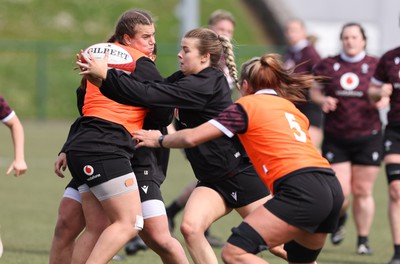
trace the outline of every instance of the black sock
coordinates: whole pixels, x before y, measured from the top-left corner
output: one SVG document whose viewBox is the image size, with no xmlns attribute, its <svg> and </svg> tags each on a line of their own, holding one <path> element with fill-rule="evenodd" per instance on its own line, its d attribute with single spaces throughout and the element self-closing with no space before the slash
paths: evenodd
<svg viewBox="0 0 400 264">
<path fill-rule="evenodd" d="M 400 258 L 400 245 L 396 245 L 395 243 L 394 248 L 394 254 L 395 258 Z"/>
<path fill-rule="evenodd" d="M 176 214 L 180 212 L 181 211 L 183 207 L 179 205 L 175 200 L 171 205 L 166 208 L 166 212 L 168 217 L 170 218 L 174 218 Z"/>
<path fill-rule="evenodd" d="M 358 236 L 358 245 L 363 244 L 368 244 L 368 237 L 366 236 Z"/>
<path fill-rule="evenodd" d="M 338 225 L 339 227 L 344 225 L 347 219 L 347 213 L 344 214 L 339 217 Z"/>
</svg>

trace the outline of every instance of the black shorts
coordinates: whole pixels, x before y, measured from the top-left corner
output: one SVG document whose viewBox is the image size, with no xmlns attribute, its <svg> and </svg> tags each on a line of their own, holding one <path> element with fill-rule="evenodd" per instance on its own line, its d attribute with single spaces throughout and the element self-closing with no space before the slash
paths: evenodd
<svg viewBox="0 0 400 264">
<path fill-rule="evenodd" d="M 385 131 L 383 143 L 383 147 L 384 155 L 393 154 L 400 154 L 400 126 L 393 126 L 389 124 L 386 128 Z"/>
<path fill-rule="evenodd" d="M 272 199 L 263 205 L 272 213 L 289 224 L 311 233 L 329 233 L 334 231 L 337 226 L 339 215 L 344 198 L 340 184 L 336 176 L 333 174 L 322 172 L 301 172 L 303 173 L 288 176 L 281 178 L 275 188 L 275 193 Z"/>
<path fill-rule="evenodd" d="M 220 181 L 214 182 L 203 182 L 199 181 L 197 186 L 201 186 L 210 188 L 214 190 L 220 194 L 229 208 L 237 208 L 245 206 L 262 198 L 268 196 L 270 192 L 266 185 L 262 181 L 256 172 L 253 166 L 249 162 L 241 165 L 239 169 L 237 174 L 233 176 Z"/>
<path fill-rule="evenodd" d="M 75 178 L 72 178 L 71 180 L 65 188 L 65 189 L 70 188 L 72 188 L 78 191 L 78 189 L 79 185 L 80 185 Z"/>
<path fill-rule="evenodd" d="M 160 188 L 160 187 L 156 182 L 149 180 L 141 180 L 137 179 L 138 183 L 141 201 L 142 202 L 144 202 L 150 200 L 158 200 L 163 201 L 162 194 Z"/>
<path fill-rule="evenodd" d="M 107 157 L 103 156 L 95 156 L 92 154 L 82 152 L 70 151 L 67 154 L 68 167 L 72 175 L 79 185 L 86 184 L 90 187 L 93 187 L 110 180 L 129 173 L 133 172 L 130 161 L 129 159 L 121 156 L 114 156 L 108 155 Z"/>
<path fill-rule="evenodd" d="M 322 154 L 331 164 L 349 161 L 353 164 L 358 165 L 365 165 L 380 166 L 382 159 L 382 143 L 383 137 L 381 131 L 377 134 L 355 139 L 348 139 L 338 138 L 325 133 L 322 145 Z"/>
<path fill-rule="evenodd" d="M 310 126 L 319 127 L 317 128 L 322 128 L 323 120 L 323 113 L 321 107 L 316 104 L 312 102 L 306 101 L 308 102 L 304 102 L 298 103 L 296 104 L 297 108 L 309 119 Z"/>
<path fill-rule="evenodd" d="M 138 181 L 143 180 L 151 180 L 155 182 L 159 185 L 163 183 L 166 177 L 166 174 L 169 156 L 169 149 L 158 149 L 144 148 L 140 148 L 135 151 L 135 155 L 131 161 L 133 170 L 135 174 Z"/>
</svg>

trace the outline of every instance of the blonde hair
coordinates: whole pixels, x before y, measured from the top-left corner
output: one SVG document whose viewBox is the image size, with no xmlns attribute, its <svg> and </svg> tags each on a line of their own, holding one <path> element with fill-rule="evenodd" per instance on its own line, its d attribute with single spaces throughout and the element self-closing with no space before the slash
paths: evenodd
<svg viewBox="0 0 400 264">
<path fill-rule="evenodd" d="M 222 54 L 224 54 L 225 63 L 229 70 L 229 74 L 235 82 L 237 87 L 239 88 L 238 72 L 236 66 L 235 59 L 233 51 L 233 46 L 229 39 L 223 36 L 217 35 L 213 30 L 206 28 L 198 28 L 190 31 L 185 34 L 184 38 L 192 38 L 198 40 L 197 50 L 198 49 L 200 55 L 210 54 L 210 66 L 222 71 L 220 63 Z"/>
<path fill-rule="evenodd" d="M 280 55 L 276 54 L 265 54 L 265 56 L 253 58 L 242 64 L 241 70 L 240 83 L 241 85 L 245 79 L 254 90 L 253 92 L 267 88 L 272 88 L 282 97 L 293 102 L 296 101 L 305 101 L 305 90 L 311 88 L 315 80 L 321 78 L 305 74 L 297 74 L 293 73 L 293 68 L 289 69 L 284 68 Z"/>
<path fill-rule="evenodd" d="M 225 10 L 219 9 L 217 10 L 215 10 L 210 16 L 208 22 L 208 26 L 212 26 L 218 23 L 219 21 L 226 20 L 230 21 L 233 25 L 234 26 L 236 26 L 236 22 L 234 16 L 229 12 Z"/>
</svg>

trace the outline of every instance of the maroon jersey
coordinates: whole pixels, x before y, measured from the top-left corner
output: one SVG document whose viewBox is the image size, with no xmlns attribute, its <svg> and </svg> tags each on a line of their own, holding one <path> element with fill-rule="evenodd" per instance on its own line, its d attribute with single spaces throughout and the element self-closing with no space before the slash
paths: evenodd
<svg viewBox="0 0 400 264">
<path fill-rule="evenodd" d="M 390 98 L 390 110 L 388 113 L 388 122 L 391 124 L 395 123 L 400 124 L 400 46 L 385 53 L 380 59 L 373 77 L 371 82 L 381 85 L 385 83 L 391 83 L 393 87 L 393 92 Z"/>
<path fill-rule="evenodd" d="M 291 68 L 295 66 L 294 71 L 296 73 L 311 73 L 315 65 L 322 59 L 312 44 L 307 41 L 302 41 L 293 47 L 289 48 L 283 57 L 284 63 L 285 68 Z M 310 125 L 317 127 L 322 127 L 322 111 L 320 106 L 310 100 L 309 94 L 307 92 L 306 96 L 307 102 L 297 102 L 295 105 L 302 113 L 306 115 L 310 122 Z"/>
<path fill-rule="evenodd" d="M 290 68 L 296 66 L 294 70 L 295 73 L 303 72 L 310 73 L 312 72 L 314 66 L 321 60 L 320 56 L 314 47 L 314 46 L 307 42 L 306 46 L 296 48 L 296 47 L 288 49 L 288 50 L 283 57 L 285 68 Z"/>
<path fill-rule="evenodd" d="M 3 122 L 5 122 L 12 118 L 11 117 L 15 115 L 14 111 L 11 108 L 2 96 L 0 96 L 0 120 Z"/>
<path fill-rule="evenodd" d="M 325 116 L 324 132 L 339 137 L 349 139 L 353 139 L 362 136 L 366 136 L 377 133 L 381 128 L 381 124 L 378 111 L 370 101 L 367 93 L 370 80 L 375 71 L 377 65 L 378 59 L 367 55 L 363 52 L 354 58 L 350 58 L 342 54 L 324 59 L 316 65 L 313 74 L 330 77 L 321 83 L 324 94 L 338 99 L 337 107 L 335 111 L 327 113 Z"/>
</svg>

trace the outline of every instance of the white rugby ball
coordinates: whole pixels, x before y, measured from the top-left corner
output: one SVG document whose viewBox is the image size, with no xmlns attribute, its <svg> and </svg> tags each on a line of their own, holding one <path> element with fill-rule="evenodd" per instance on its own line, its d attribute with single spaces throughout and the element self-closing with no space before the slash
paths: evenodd
<svg viewBox="0 0 400 264">
<path fill-rule="evenodd" d="M 116 44 L 112 43 L 98 43 L 88 47 L 84 50 L 83 55 L 82 61 L 85 62 L 90 59 L 89 50 L 96 59 L 102 59 L 105 55 L 107 51 L 109 54 L 108 63 L 108 67 L 117 69 L 128 73 L 132 73 L 135 69 L 136 65 L 136 61 L 134 59 L 128 51 L 122 47 Z"/>
</svg>

